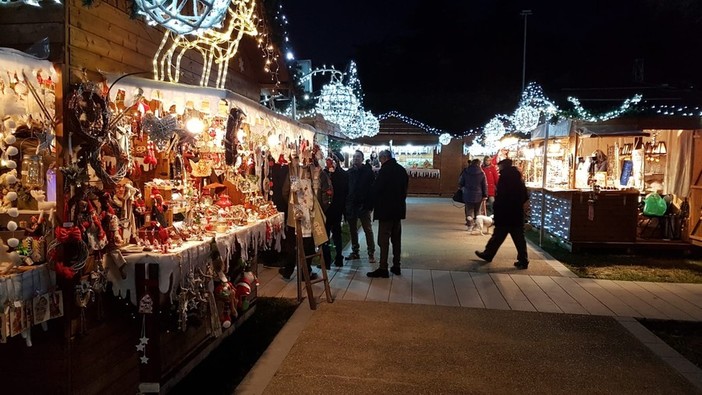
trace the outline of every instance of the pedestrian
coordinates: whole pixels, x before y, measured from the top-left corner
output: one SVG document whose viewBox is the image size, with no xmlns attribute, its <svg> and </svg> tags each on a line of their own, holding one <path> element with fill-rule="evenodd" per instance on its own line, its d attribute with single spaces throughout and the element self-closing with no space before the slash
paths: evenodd
<svg viewBox="0 0 702 395">
<path fill-rule="evenodd" d="M 527 191 L 521 174 L 517 168 L 513 166 L 511 159 L 504 159 L 498 163 L 500 175 L 496 188 L 496 193 L 494 205 L 494 231 L 484 250 L 474 252 L 478 257 L 488 262 L 492 260 L 508 234 L 511 236 L 517 250 L 517 260 L 513 265 L 519 269 L 527 269 L 529 264 L 526 242 L 524 234 L 524 221 L 525 217 L 524 206 L 528 199 Z"/>
<path fill-rule="evenodd" d="M 476 223 L 474 219 L 481 214 L 482 201 L 486 200 L 488 195 L 486 177 L 480 166 L 481 161 L 478 159 L 473 159 L 468 166 L 462 172 L 459 179 L 459 185 L 462 189 L 463 194 L 466 223 L 470 230 L 474 227 Z"/>
<path fill-rule="evenodd" d="M 495 198 L 495 191 L 499 176 L 496 166 L 493 163 L 493 158 L 485 155 L 483 162 L 482 169 L 486 176 L 487 188 L 486 215 L 491 217 L 493 214 L 493 206 Z"/>
<path fill-rule="evenodd" d="M 409 178 L 407 172 L 391 155 L 390 151 L 384 150 L 378 154 L 381 165 L 377 178 L 373 184 L 374 220 L 378 220 L 378 245 L 380 249 L 380 258 L 378 270 L 366 273 L 368 277 L 378 277 L 389 278 L 388 264 L 390 243 L 392 242 L 393 264 L 389 271 L 396 275 L 401 275 L 401 220 L 406 218 L 406 200 Z"/>
<path fill-rule="evenodd" d="M 346 201 L 346 219 L 349 226 L 352 248 L 352 253 L 345 258 L 349 260 L 355 260 L 360 259 L 360 248 L 358 234 L 358 221 L 360 220 L 362 227 L 366 237 L 367 251 L 370 263 L 375 263 L 375 245 L 371 219 L 372 208 L 373 204 L 371 197 L 371 190 L 375 176 L 373 171 L 370 166 L 364 163 L 364 154 L 359 149 L 353 154 L 352 161 L 352 165 L 347 173 L 349 181 L 348 193 Z"/>
<path fill-rule="evenodd" d="M 343 215 L 346 205 L 346 199 L 348 191 L 348 177 L 347 172 L 340 166 L 340 155 L 335 155 L 333 152 L 327 160 L 327 165 L 325 171 L 331 180 L 334 193 L 330 204 L 325 213 L 326 217 L 326 229 L 328 237 L 332 240 L 335 248 L 335 253 L 334 265 L 338 267 L 342 267 L 344 258 L 342 254 L 343 245 L 342 244 L 341 224 Z M 323 244 L 324 259 L 328 269 L 331 264 L 331 254 L 329 242 Z"/>
</svg>

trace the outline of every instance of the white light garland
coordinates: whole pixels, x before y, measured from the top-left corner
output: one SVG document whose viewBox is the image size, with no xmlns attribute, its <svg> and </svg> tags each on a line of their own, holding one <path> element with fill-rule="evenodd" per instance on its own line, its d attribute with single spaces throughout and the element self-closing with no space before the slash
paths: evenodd
<svg viewBox="0 0 702 395">
<path fill-rule="evenodd" d="M 496 152 L 499 147 L 500 139 L 506 134 L 506 129 L 503 122 L 500 118 L 500 116 L 496 116 L 488 122 L 485 126 L 483 130 L 484 138 L 484 147 L 488 150 L 492 152 Z"/>
<path fill-rule="evenodd" d="M 341 127 L 345 134 L 352 138 L 360 137 L 362 133 L 362 125 L 355 121 L 359 120 L 359 103 L 358 99 L 351 88 L 338 82 L 333 82 L 323 86 L 315 108 L 317 113 L 323 115 L 326 120 L 335 123 Z"/>
<path fill-rule="evenodd" d="M 577 98 L 569 97 L 567 100 L 573 104 L 578 118 L 585 121 L 592 122 L 601 122 L 618 117 L 630 110 L 633 105 L 638 103 L 642 100 L 642 95 L 638 94 L 633 97 L 625 100 L 619 108 L 600 115 L 595 115 L 584 109 Z"/>
</svg>

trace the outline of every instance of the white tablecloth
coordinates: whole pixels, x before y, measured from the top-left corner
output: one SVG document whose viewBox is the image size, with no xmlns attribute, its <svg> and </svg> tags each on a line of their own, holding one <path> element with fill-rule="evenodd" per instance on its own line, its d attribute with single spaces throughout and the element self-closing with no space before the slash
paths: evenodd
<svg viewBox="0 0 702 395">
<path fill-rule="evenodd" d="M 182 273 L 187 273 L 194 269 L 203 268 L 210 259 L 210 239 L 203 241 L 188 241 L 181 246 L 166 254 L 151 252 L 124 254 L 127 263 L 125 268 L 126 278 L 122 278 L 120 273 L 110 259 L 106 259 L 103 263 L 106 267 L 108 281 L 112 282 L 112 288 L 115 296 L 127 297 L 127 292 L 131 302 L 136 305 L 135 263 L 155 264 L 159 265 L 159 288 L 161 293 L 170 293 L 173 299 L 177 287 L 171 285 L 180 283 Z M 284 213 L 279 213 L 266 219 L 238 228 L 226 233 L 217 233 L 215 239 L 225 266 L 235 251 L 237 241 L 241 247 L 241 255 L 244 260 L 249 259 L 248 253 L 250 248 L 256 250 L 266 244 L 266 230 L 269 225 L 273 232 L 271 242 L 276 250 L 280 252 L 281 240 L 284 236 Z"/>
</svg>

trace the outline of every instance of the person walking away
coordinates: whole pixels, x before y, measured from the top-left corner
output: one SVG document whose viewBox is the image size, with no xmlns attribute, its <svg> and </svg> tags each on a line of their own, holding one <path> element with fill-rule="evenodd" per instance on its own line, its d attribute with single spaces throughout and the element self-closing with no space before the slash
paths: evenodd
<svg viewBox="0 0 702 395">
<path fill-rule="evenodd" d="M 352 161 L 352 166 L 347 173 L 349 181 L 348 193 L 346 201 L 346 218 L 349 226 L 352 248 L 351 254 L 345 258 L 351 260 L 360 259 L 360 248 L 358 234 L 358 221 L 360 220 L 362 227 L 366 237 L 367 251 L 370 263 L 375 263 L 375 244 L 372 226 L 371 217 L 372 208 L 371 191 L 375 176 L 370 166 L 364 165 L 364 154 L 358 150 L 353 154 Z"/>
<path fill-rule="evenodd" d="M 483 160 L 482 170 L 485 173 L 487 185 L 486 215 L 489 216 L 493 215 L 493 206 L 495 198 L 495 191 L 499 176 L 496 166 L 494 165 L 491 157 L 485 156 Z"/>
<path fill-rule="evenodd" d="M 393 264 L 389 271 L 396 275 L 401 275 L 401 220 L 406 218 L 406 201 L 409 177 L 404 167 L 399 165 L 388 150 L 383 150 L 378 154 L 381 165 L 378 176 L 373 185 L 374 219 L 378 221 L 378 245 L 380 249 L 380 258 L 378 270 L 366 273 L 368 277 L 389 278 L 388 264 L 390 243 L 392 242 Z"/>
<path fill-rule="evenodd" d="M 342 242 L 341 224 L 343 213 L 345 209 L 348 190 L 348 177 L 347 173 L 340 165 L 340 160 L 338 156 L 332 153 L 327 160 L 327 166 L 324 170 L 331 180 L 332 186 L 334 191 L 332 200 L 330 205 L 325 213 L 326 217 L 326 228 L 327 234 L 333 242 L 336 253 L 334 261 L 335 266 L 342 267 L 344 258 L 342 254 L 343 247 Z M 322 246 L 325 261 L 328 269 L 332 262 L 329 241 Z"/>
<path fill-rule="evenodd" d="M 474 252 L 478 257 L 488 262 L 492 260 L 509 233 L 517 250 L 517 261 L 513 265 L 519 269 L 527 269 L 529 264 L 526 243 L 524 233 L 524 206 L 528 199 L 527 191 L 521 174 L 517 168 L 513 166 L 511 159 L 504 159 L 498 163 L 500 175 L 496 188 L 496 195 L 494 205 L 494 231 L 484 250 Z"/>
<path fill-rule="evenodd" d="M 481 213 L 482 200 L 486 200 L 488 195 L 486 177 L 480 166 L 480 159 L 473 159 L 468 167 L 463 170 L 459 179 L 459 185 L 462 189 L 463 194 L 466 223 L 470 230 L 478 223 L 473 220 Z"/>
</svg>

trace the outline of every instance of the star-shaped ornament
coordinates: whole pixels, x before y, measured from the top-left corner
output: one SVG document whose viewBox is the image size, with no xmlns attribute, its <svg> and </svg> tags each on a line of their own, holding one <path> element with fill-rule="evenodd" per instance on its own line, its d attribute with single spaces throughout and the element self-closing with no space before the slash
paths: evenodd
<svg viewBox="0 0 702 395">
<path fill-rule="evenodd" d="M 140 360 L 142 364 L 147 364 L 149 358 L 145 356 L 141 356 L 143 357 L 140 357 Z"/>
<path fill-rule="evenodd" d="M 138 352 L 140 352 L 144 351 L 145 347 L 145 345 L 143 344 L 138 344 L 140 345 L 136 345 L 136 348 Z"/>
<path fill-rule="evenodd" d="M 147 337 L 142 337 L 138 340 L 140 340 L 140 344 L 143 345 L 149 344 L 148 343 L 149 338 Z"/>
</svg>

